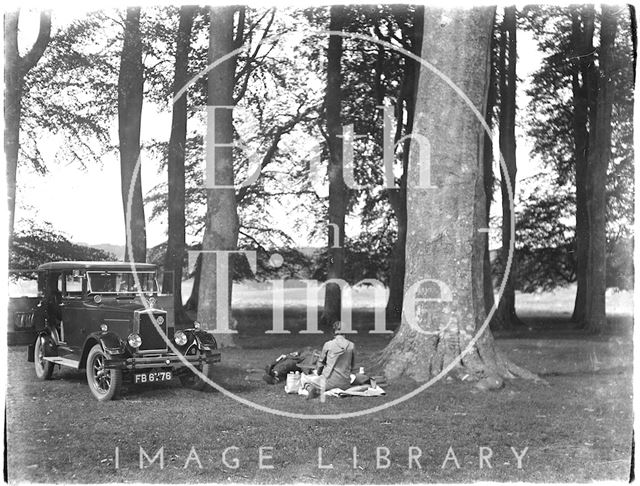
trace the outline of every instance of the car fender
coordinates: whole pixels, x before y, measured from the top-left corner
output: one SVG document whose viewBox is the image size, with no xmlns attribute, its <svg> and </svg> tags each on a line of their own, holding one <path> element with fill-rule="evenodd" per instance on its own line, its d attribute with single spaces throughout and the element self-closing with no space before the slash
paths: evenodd
<svg viewBox="0 0 640 486">
<path fill-rule="evenodd" d="M 103 332 L 99 333 L 94 333 L 103 348 L 106 352 L 112 355 L 118 355 L 126 353 L 125 343 L 121 340 L 119 336 L 114 333 L 110 332 Z"/>
<path fill-rule="evenodd" d="M 57 333 L 54 328 L 53 332 L 48 327 L 37 332 L 35 338 L 32 343 L 28 345 L 28 353 L 27 362 L 34 362 L 35 358 L 34 354 L 35 352 L 35 342 L 42 337 L 48 338 L 52 342 L 54 346 L 57 346 L 58 341 L 57 338 Z"/>
<path fill-rule="evenodd" d="M 121 355 L 126 353 L 126 349 L 124 344 L 116 334 L 109 332 L 94 332 L 87 337 L 83 347 L 83 351 L 80 362 L 84 366 L 89 352 L 95 344 L 100 344 L 105 352 L 110 355 L 115 356 Z"/>
<path fill-rule="evenodd" d="M 193 335 L 198 345 L 201 350 L 205 347 L 212 350 L 217 349 L 217 343 L 213 335 L 210 333 L 201 329 L 193 329 Z"/>
</svg>

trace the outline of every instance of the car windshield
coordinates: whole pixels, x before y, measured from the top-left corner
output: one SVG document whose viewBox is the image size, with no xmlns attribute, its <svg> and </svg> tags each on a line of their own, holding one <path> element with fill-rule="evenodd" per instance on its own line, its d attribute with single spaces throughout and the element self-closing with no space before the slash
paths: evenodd
<svg viewBox="0 0 640 486">
<path fill-rule="evenodd" d="M 89 291 L 93 293 L 111 293 L 116 294 L 123 293 L 128 294 L 140 292 L 149 293 L 153 293 L 157 292 L 157 287 L 154 272 L 134 272 L 108 271 L 102 272 L 87 272 L 89 287 Z M 139 288 L 136 284 L 136 275 L 140 286 Z"/>
</svg>

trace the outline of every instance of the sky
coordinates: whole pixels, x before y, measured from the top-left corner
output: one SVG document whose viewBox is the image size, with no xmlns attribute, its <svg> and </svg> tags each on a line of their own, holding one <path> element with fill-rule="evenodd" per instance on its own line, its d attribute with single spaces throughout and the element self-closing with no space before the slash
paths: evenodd
<svg viewBox="0 0 640 486">
<path fill-rule="evenodd" d="M 118 154 L 110 153 L 102 161 L 101 166 L 89 166 L 83 171 L 76 162 L 68 164 L 49 163 L 47 175 L 41 175 L 29 168 L 23 166 L 19 168 L 18 180 L 20 181 L 16 219 L 34 219 L 51 223 L 53 227 L 65 233 L 71 241 L 92 245 L 99 244 L 123 245 L 125 240 L 123 207 L 121 197 L 120 170 Z M 156 161 L 143 159 L 141 166 L 141 175 L 143 194 L 147 194 L 152 188 L 163 180 L 163 175 L 158 173 Z M 161 130 L 169 138 L 170 116 L 163 116 L 152 110 L 144 110 L 142 123 L 143 131 Z M 155 246 L 166 239 L 166 225 L 159 221 L 147 221 L 148 247 Z M 146 207 L 148 216 L 151 208 Z"/>
<path fill-rule="evenodd" d="M 62 164 L 55 160 L 59 143 L 54 136 L 43 140 L 40 145 L 49 163 L 49 172 L 43 176 L 24 166 L 20 167 L 18 177 L 19 182 L 16 221 L 32 219 L 51 223 L 53 227 L 66 234 L 72 241 L 91 245 L 106 244 L 123 245 L 125 240 L 123 211 L 121 200 L 119 160 L 117 154 L 110 154 L 103 159 L 101 166 L 90 166 L 83 170 L 76 164 Z M 528 33 L 519 31 L 518 36 L 518 76 L 524 81 L 519 84 L 517 102 L 519 107 L 524 108 L 528 101 L 524 93 L 531 73 L 536 69 L 541 57 L 532 38 Z M 170 128 L 170 114 L 158 112 L 147 103 L 143 109 L 142 138 L 148 140 L 153 137 L 168 141 Z M 518 185 L 524 179 L 540 171 L 539 163 L 529 158 L 530 142 L 519 127 L 518 132 Z M 297 246 L 308 246 L 320 243 L 310 239 L 308 235 L 298 233 L 292 218 L 287 218 L 285 208 L 271 208 L 271 214 L 283 213 L 278 219 L 281 229 L 293 236 Z M 158 174 L 156 161 L 143 159 L 141 175 L 144 195 L 164 180 L 166 173 Z M 37 32 L 37 12 L 26 12 L 21 17 L 20 45 L 23 49 L 32 42 Z M 166 225 L 164 221 L 149 221 L 150 208 L 146 207 L 148 247 L 152 247 L 166 240 Z M 81 11 L 55 9 L 53 15 L 54 27 L 67 24 Z M 500 215 L 500 203 L 499 198 L 492 206 L 492 215 Z M 352 231 L 357 230 L 357 218 L 353 217 L 349 219 Z M 498 232 L 498 228 L 492 228 L 492 233 Z"/>
</svg>

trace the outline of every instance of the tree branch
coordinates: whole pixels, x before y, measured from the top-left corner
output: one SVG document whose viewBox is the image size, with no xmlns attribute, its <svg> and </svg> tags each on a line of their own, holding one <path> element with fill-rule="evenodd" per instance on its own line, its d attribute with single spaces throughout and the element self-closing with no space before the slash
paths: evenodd
<svg viewBox="0 0 640 486">
<path fill-rule="evenodd" d="M 43 54 L 51 39 L 51 11 L 42 11 L 40 15 L 40 23 L 38 36 L 34 44 L 27 54 L 20 59 L 20 68 L 23 73 L 26 73 L 35 66 Z"/>
<path fill-rule="evenodd" d="M 246 9 L 244 6 L 239 9 L 239 14 L 238 25 L 236 35 L 234 41 L 234 50 L 240 48 L 244 42 L 244 32 L 246 13 Z"/>
<path fill-rule="evenodd" d="M 269 253 L 260 242 L 258 242 L 256 238 L 241 229 L 240 228 L 239 233 L 242 235 L 255 243 L 257 247 L 263 251 L 267 254 Z"/>
<path fill-rule="evenodd" d="M 284 134 L 288 133 L 308 114 L 318 108 L 317 106 L 312 106 L 301 112 L 299 109 L 296 115 L 290 119 L 283 125 L 276 129 L 270 145 L 262 159 L 260 166 L 261 171 L 263 169 L 271 162 L 277 151 L 279 142 Z M 236 196 L 236 200 L 239 204 L 246 195 L 249 189 L 249 186 L 242 186 L 239 190 Z"/>
<path fill-rule="evenodd" d="M 19 60 L 18 41 L 18 36 L 19 10 L 16 11 L 4 13 L 4 31 L 5 53 L 5 62 L 6 66 L 16 66 Z"/>
</svg>

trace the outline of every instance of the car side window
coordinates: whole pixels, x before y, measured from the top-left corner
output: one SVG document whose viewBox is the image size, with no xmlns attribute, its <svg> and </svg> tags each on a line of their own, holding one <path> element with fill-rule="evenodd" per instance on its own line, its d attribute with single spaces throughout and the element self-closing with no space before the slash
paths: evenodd
<svg viewBox="0 0 640 486">
<path fill-rule="evenodd" d="M 71 297 L 81 297 L 82 293 L 82 276 L 75 276 L 71 274 L 65 275 L 65 280 L 66 288 L 65 295 Z"/>
</svg>

